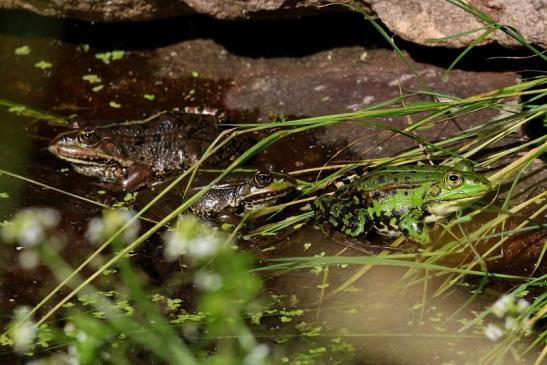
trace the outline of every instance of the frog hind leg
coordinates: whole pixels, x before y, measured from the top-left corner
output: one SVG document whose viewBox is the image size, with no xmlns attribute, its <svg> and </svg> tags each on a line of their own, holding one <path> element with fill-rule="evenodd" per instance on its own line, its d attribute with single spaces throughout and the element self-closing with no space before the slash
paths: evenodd
<svg viewBox="0 0 547 365">
<path fill-rule="evenodd" d="M 423 212 L 419 210 L 415 209 L 401 217 L 398 223 L 399 230 L 402 232 L 405 237 L 413 241 L 423 244 L 427 244 L 431 242 L 430 236 L 429 234 L 430 230 L 428 226 L 424 222 L 423 216 Z"/>
<path fill-rule="evenodd" d="M 224 122 L 228 119 L 227 116 L 226 112 L 222 109 L 215 108 L 207 106 L 186 106 L 183 110 L 185 113 L 194 114 L 210 115 L 215 117 L 219 119 L 220 122 Z"/>
<path fill-rule="evenodd" d="M 344 197 L 339 197 L 335 203 L 330 197 L 319 197 L 314 201 L 315 219 L 323 223 L 322 228 L 325 233 L 329 233 L 331 227 L 347 236 L 353 237 L 364 236 L 369 233 L 372 227 L 371 221 L 368 219 L 367 210 L 360 202 L 352 197 L 348 199 Z"/>
<path fill-rule="evenodd" d="M 349 210 L 343 211 L 343 214 L 341 218 L 342 226 L 338 229 L 348 236 L 353 237 L 365 236 L 369 233 L 372 228 L 372 225 L 370 221 L 367 217 L 367 212 L 366 208 L 360 207 Z"/>
<path fill-rule="evenodd" d="M 339 212 L 337 208 L 336 204 L 332 204 L 328 199 L 322 196 L 320 196 L 315 199 L 313 203 L 313 207 L 312 207 L 314 211 L 315 219 L 320 222 L 329 222 L 335 227 L 337 227 L 337 219 Z"/>
</svg>

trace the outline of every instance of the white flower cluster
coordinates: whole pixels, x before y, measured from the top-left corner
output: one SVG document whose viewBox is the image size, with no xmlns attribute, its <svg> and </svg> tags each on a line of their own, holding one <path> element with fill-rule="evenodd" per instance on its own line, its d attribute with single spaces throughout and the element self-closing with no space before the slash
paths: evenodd
<svg viewBox="0 0 547 365">
<path fill-rule="evenodd" d="M 259 365 L 266 364 L 268 359 L 269 351 L 270 353 L 269 347 L 265 344 L 256 344 L 252 350 L 245 356 L 244 361 L 244 365 Z"/>
<path fill-rule="evenodd" d="M 91 243 L 98 244 L 114 235 L 117 231 L 129 222 L 134 217 L 135 212 L 131 210 L 121 209 L 111 209 L 104 212 L 102 218 L 97 217 L 90 220 L 87 232 L 87 237 Z M 134 220 L 122 233 L 122 239 L 126 242 L 131 242 L 137 237 L 140 227 L 138 220 Z"/>
<path fill-rule="evenodd" d="M 531 304 L 524 298 L 516 298 L 514 295 L 508 294 L 503 295 L 491 306 L 490 311 L 498 318 L 504 320 L 504 327 L 503 329 L 496 325 L 491 323 L 486 326 L 484 330 L 485 336 L 494 342 L 504 336 L 505 331 L 516 331 L 518 328 L 521 321 L 527 321 L 526 317 L 518 319 Z"/>
<path fill-rule="evenodd" d="M 11 336 L 14 342 L 14 348 L 16 352 L 20 353 L 24 353 L 30 351 L 32 347 L 33 341 L 36 335 L 37 329 L 37 325 L 30 319 L 22 320 L 26 317 L 30 310 L 30 308 L 26 306 L 20 306 L 15 309 L 15 315 L 14 326 L 12 331 Z"/>
<path fill-rule="evenodd" d="M 167 231 L 163 236 L 165 244 L 164 255 L 168 261 L 173 261 L 182 255 L 186 255 L 192 258 L 199 259 L 208 258 L 214 256 L 220 248 L 223 242 L 222 236 L 208 225 L 199 221 L 195 216 L 189 215 L 180 217 L 174 230 Z"/>
<path fill-rule="evenodd" d="M 32 360 L 26 363 L 25 365 L 80 365 L 78 350 L 73 346 L 68 346 L 67 353 L 59 352 L 54 354 L 48 357 L 40 359 Z"/>
<path fill-rule="evenodd" d="M 2 237 L 6 242 L 16 242 L 22 246 L 28 248 L 33 247 L 45 241 L 48 236 L 48 231 L 56 227 L 60 221 L 60 215 L 56 210 L 49 208 L 28 208 L 17 212 L 11 222 L 3 226 L 1 231 Z"/>
<path fill-rule="evenodd" d="M 195 285 L 201 290 L 214 291 L 221 288 L 223 283 L 222 276 L 216 273 L 209 272 L 203 271 L 198 271 L 194 276 L 193 280 Z"/>
</svg>

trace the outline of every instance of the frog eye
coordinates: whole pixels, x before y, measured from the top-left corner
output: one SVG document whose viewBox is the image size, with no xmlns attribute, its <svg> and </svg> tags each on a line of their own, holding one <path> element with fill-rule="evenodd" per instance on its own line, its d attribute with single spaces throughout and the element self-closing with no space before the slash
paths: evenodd
<svg viewBox="0 0 547 365">
<path fill-rule="evenodd" d="M 257 185 L 260 185 L 258 186 L 263 187 L 271 183 L 272 179 L 272 177 L 269 172 L 263 171 L 259 171 L 255 174 L 254 179 Z"/>
<path fill-rule="evenodd" d="M 461 185 L 463 183 L 464 179 L 461 173 L 457 172 L 448 172 L 445 176 L 445 183 L 450 187 L 457 187 Z"/>
<path fill-rule="evenodd" d="M 100 138 L 98 133 L 95 129 L 91 128 L 86 128 L 84 129 L 83 129 L 79 132 L 78 139 L 82 144 L 87 145 L 91 145 L 96 144 L 99 140 Z"/>
</svg>

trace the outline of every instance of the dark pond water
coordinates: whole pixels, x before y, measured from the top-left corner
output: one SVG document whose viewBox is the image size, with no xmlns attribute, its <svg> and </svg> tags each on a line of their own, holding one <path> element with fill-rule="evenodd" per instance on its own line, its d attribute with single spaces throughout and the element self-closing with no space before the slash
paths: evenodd
<svg viewBox="0 0 547 365">
<path fill-rule="evenodd" d="M 375 102 L 382 100 L 376 89 L 387 90 L 391 75 L 383 77 L 381 64 L 377 70 L 384 79 L 347 87 L 346 72 L 354 63 L 329 65 L 325 75 L 311 74 L 300 80 L 299 68 L 325 67 L 331 57 L 337 60 L 369 54 L 371 63 L 391 56 L 379 37 L 357 17 L 346 15 L 285 21 L 275 28 L 272 22 L 252 23 L 217 22 L 199 17 L 147 24 L 95 25 L 78 22 L 61 22 L 17 12 L 0 12 L 0 101 L 7 101 L 50 112 L 66 118 L 76 116 L 81 123 L 98 124 L 142 118 L 155 112 L 177 107 L 206 105 L 225 109 L 232 121 L 249 122 L 284 115 L 293 116 L 316 115 L 348 111 L 350 104 L 362 105 L 369 92 Z M 348 356 L 358 364 L 431 364 L 472 362 L 477 352 L 485 353 L 493 346 L 480 331 L 457 332 L 460 319 L 473 317 L 472 310 L 481 311 L 507 288 L 494 283 L 453 319 L 445 320 L 468 300 L 478 282 L 474 279 L 435 299 L 429 296 L 442 279 L 431 281 L 428 285 L 396 286 L 406 270 L 392 267 L 376 267 L 365 274 L 363 267 L 338 265 L 329 269 L 305 270 L 264 274 L 267 291 L 286 298 L 296 297 L 299 302 L 285 305 L 305 309 L 302 319 L 322 329 L 320 337 L 297 337 L 288 347 L 296 351 L 308 351 L 341 336 L 357 350 Z M 124 196 L 100 193 L 92 179 L 79 175 L 47 151 L 48 140 L 68 127 L 21 115 L 8 105 L 0 109 L 0 221 L 7 220 L 24 207 L 49 207 L 57 209 L 63 216 L 59 229 L 69 243 L 64 246 L 63 255 L 71 265 L 77 266 L 95 249 L 84 237 L 87 222 L 102 212 L 101 203 L 119 200 Z M 287 171 L 321 166 L 328 162 L 344 161 L 356 157 L 355 151 L 338 152 L 347 142 L 347 130 L 328 135 L 321 131 L 291 136 L 255 157 L 252 164 Z M 334 255 L 357 256 L 365 254 L 342 239 L 332 240 L 311 223 L 296 232 L 257 242 L 241 242 L 239 246 L 262 260 L 293 256 Z M 55 284 L 46 269 L 22 270 L 17 261 L 19 251 L 3 245 L 0 252 L 0 315 L 4 322 L 11 318 L 15 306 L 36 304 Z M 169 297 L 181 296 L 191 302 L 188 288 L 173 280 L 180 266 L 164 261 L 160 239 L 154 237 L 140 248 L 133 258 L 134 263 L 148 275 L 152 286 Z M 521 63 L 515 70 L 507 60 L 489 63 L 482 62 L 481 57 L 506 51 L 491 47 L 479 51 L 471 61 L 466 60 L 458 71 L 462 78 L 478 78 L 466 92 L 472 93 L 514 82 L 518 70 L 533 66 Z M 509 255 L 491 264 L 495 270 L 526 276 L 540 253 L 545 235 L 538 232 L 511 240 Z M 455 52 L 418 49 L 401 41 L 416 60 L 426 67 L 442 68 L 454 58 Z M 295 324 L 274 322 L 256 330 L 265 339 L 280 331 L 296 335 Z M 106 63 L 95 55 L 118 49 L 126 51 L 122 58 Z M 377 237 L 364 251 L 379 252 L 386 243 Z M 309 102 L 301 96 L 311 90 L 321 93 L 325 89 L 330 92 Z M 373 151 L 371 155 L 395 153 L 396 147 L 390 145 Z M 260 42 L 245 39 L 250 31 L 259 36 Z M 482 216 L 470 224 L 477 226 L 491 218 Z M 15 54 L 24 45 L 31 51 L 27 54 Z M 322 27 L 325 21 L 344 26 Z M 529 174 L 541 172 L 542 166 L 536 166 Z M 1 354 L 0 359 L 12 360 L 11 355 Z M 416 249 L 405 246 L 403 253 Z M 536 273 L 545 273 L 544 265 Z"/>
</svg>

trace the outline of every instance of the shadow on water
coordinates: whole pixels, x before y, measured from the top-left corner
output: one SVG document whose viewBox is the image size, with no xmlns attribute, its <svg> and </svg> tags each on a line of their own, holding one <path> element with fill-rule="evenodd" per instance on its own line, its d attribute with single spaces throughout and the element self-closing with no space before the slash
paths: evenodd
<svg viewBox="0 0 547 365">
<path fill-rule="evenodd" d="M 1 29 L 4 34 L 28 37 L 44 37 L 56 39 L 75 44 L 86 43 L 95 48 L 109 50 L 113 49 L 136 50 L 153 49 L 188 40 L 199 39 L 211 39 L 220 44 L 233 54 L 248 57 L 300 57 L 335 47 L 359 45 L 369 47 L 377 46 L 383 43 L 377 32 L 357 14 L 338 13 L 279 20 L 235 21 L 222 21 L 199 15 L 194 15 L 154 21 L 117 23 L 93 23 L 75 20 L 61 20 L 49 18 L 21 11 L 0 11 Z"/>
<path fill-rule="evenodd" d="M 139 22 L 102 23 L 67 19 L 63 20 L 50 18 L 23 11 L 0 10 L 0 31 L 4 34 L 30 38 L 37 37 L 54 39 L 73 44 L 88 44 L 99 50 L 121 49 L 126 50 L 151 50 L 187 40 L 202 39 L 212 39 L 234 55 L 255 58 L 292 57 L 298 58 L 337 47 L 361 46 L 368 49 L 379 48 L 391 49 L 388 44 L 369 22 L 365 21 L 361 15 L 344 11 L 285 19 L 245 21 L 219 20 L 200 15 L 192 15 L 160 20 Z M 475 71 L 492 71 L 541 72 L 544 68 L 543 61 L 537 57 L 530 57 L 530 52 L 522 48 L 507 49 L 495 44 L 475 48 L 457 64 L 456 69 Z M 395 35 L 394 41 L 402 49 L 409 53 L 413 60 L 447 68 L 460 53 L 462 49 L 450 49 L 442 47 L 425 47 L 403 40 Z"/>
</svg>

